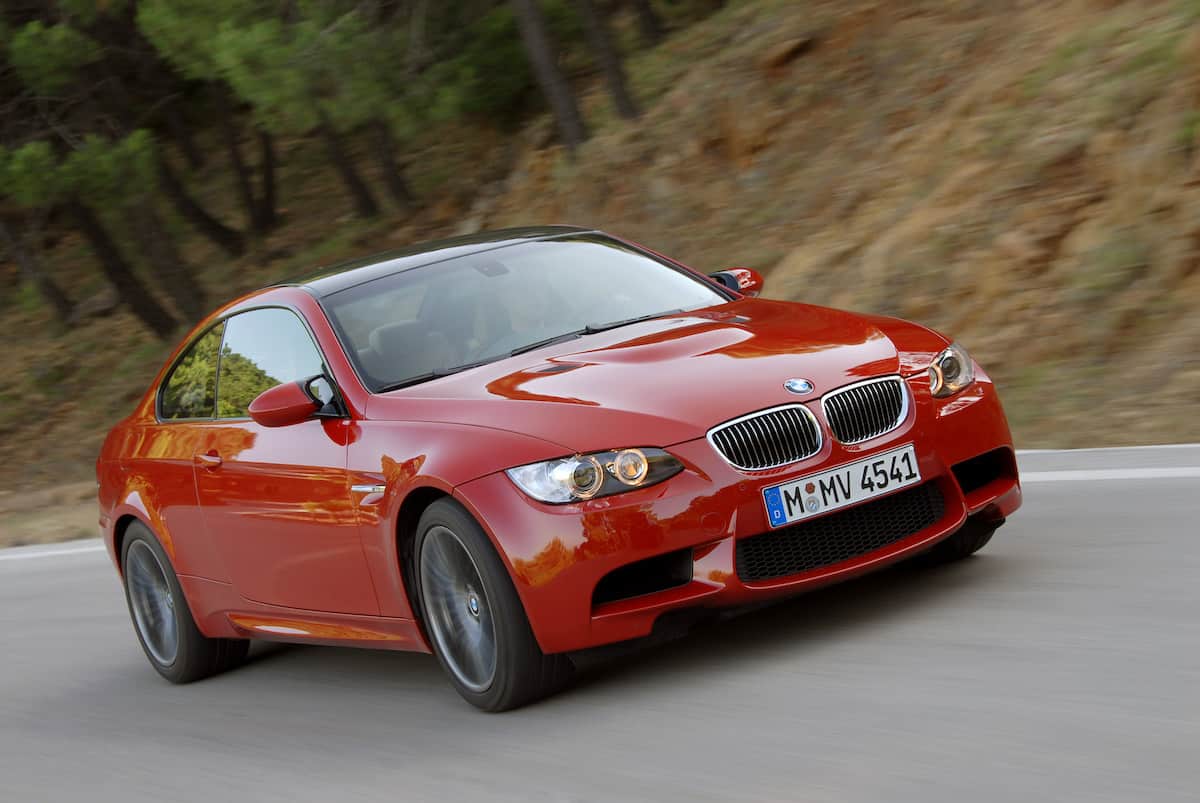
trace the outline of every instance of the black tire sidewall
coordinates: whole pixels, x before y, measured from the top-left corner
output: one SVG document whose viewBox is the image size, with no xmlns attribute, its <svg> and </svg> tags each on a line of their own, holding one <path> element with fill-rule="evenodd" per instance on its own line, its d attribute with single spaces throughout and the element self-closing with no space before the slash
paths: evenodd
<svg viewBox="0 0 1200 803">
<path fill-rule="evenodd" d="M 482 709 L 492 711 L 507 708 L 517 695 L 531 661 L 542 657 L 533 638 L 524 609 L 507 569 L 483 529 L 467 511 L 454 501 L 446 499 L 436 502 L 426 509 L 419 522 L 414 550 L 414 578 L 425 636 L 439 663 L 456 689 L 468 702 Z M 491 610 L 496 643 L 496 673 L 490 686 L 483 691 L 477 692 L 465 687 L 458 681 L 441 652 L 426 623 L 430 621 L 421 584 L 421 553 L 427 533 L 437 525 L 450 530 L 469 552 L 479 574 Z"/>
<path fill-rule="evenodd" d="M 203 645 L 205 638 L 199 631 L 192 616 L 187 599 L 179 582 L 172 564 L 158 540 L 146 526 L 140 523 L 132 523 L 126 531 L 121 554 L 122 579 L 127 605 L 136 636 L 148 660 L 158 673 L 168 680 L 177 683 L 186 681 L 196 650 Z M 140 541 L 148 545 L 162 567 L 173 598 L 173 610 L 176 620 L 179 644 L 174 661 L 168 665 L 161 664 L 147 647 L 140 629 L 136 623 L 129 587 L 127 565 L 129 551 L 135 543 Z"/>
</svg>

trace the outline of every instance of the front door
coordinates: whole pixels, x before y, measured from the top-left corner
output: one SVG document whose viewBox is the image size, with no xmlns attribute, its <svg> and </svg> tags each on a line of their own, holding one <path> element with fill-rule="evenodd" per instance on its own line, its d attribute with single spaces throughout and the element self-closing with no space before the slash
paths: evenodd
<svg viewBox="0 0 1200 803">
<path fill-rule="evenodd" d="M 347 478 L 346 420 L 322 418 L 280 428 L 262 427 L 247 416 L 248 405 L 259 393 L 275 385 L 324 373 L 324 362 L 306 327 L 291 309 L 263 308 L 234 315 L 226 323 L 217 376 L 217 415 L 195 457 L 198 495 L 208 535 L 222 552 L 235 589 L 247 600 L 298 609 L 357 614 L 378 614 L 378 606 L 359 536 Z"/>
</svg>

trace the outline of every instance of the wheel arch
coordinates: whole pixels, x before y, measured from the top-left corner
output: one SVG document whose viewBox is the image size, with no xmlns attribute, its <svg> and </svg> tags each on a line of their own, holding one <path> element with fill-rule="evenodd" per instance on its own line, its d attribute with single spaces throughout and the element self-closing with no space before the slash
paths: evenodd
<svg viewBox="0 0 1200 803">
<path fill-rule="evenodd" d="M 441 499 L 454 499 L 453 495 L 442 488 L 431 485 L 423 485 L 412 489 L 403 499 L 397 512 L 395 525 L 396 553 L 405 594 L 414 618 L 424 631 L 423 617 L 416 592 L 415 571 L 415 543 L 418 525 L 425 510 L 435 502 Z"/>
<path fill-rule="evenodd" d="M 118 517 L 113 527 L 113 551 L 114 559 L 118 573 L 123 579 L 124 575 L 123 558 L 123 549 L 126 535 L 131 525 L 137 522 L 145 526 L 153 535 L 154 531 L 142 519 L 131 513 L 125 513 Z M 155 539 L 159 537 L 154 535 Z"/>
</svg>

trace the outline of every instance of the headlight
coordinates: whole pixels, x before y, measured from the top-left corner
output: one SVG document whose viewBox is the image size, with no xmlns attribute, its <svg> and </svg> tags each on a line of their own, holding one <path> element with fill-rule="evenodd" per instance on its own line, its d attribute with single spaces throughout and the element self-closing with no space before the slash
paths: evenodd
<svg viewBox="0 0 1200 803">
<path fill-rule="evenodd" d="M 935 358 L 929 370 L 932 395 L 936 397 L 950 396 L 966 388 L 974 382 L 974 363 L 967 351 L 956 342 L 944 350 Z"/>
<path fill-rule="evenodd" d="M 558 504 L 581 501 L 647 486 L 663 481 L 681 471 L 683 466 L 677 459 L 661 449 L 645 448 L 631 448 L 584 455 L 578 455 L 508 469 L 506 473 L 515 484 L 529 496 L 543 502 Z"/>
</svg>

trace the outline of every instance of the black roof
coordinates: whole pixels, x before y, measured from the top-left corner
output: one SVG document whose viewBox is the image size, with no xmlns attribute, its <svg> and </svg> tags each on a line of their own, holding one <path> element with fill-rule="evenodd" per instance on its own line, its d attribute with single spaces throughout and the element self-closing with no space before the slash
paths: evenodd
<svg viewBox="0 0 1200 803">
<path fill-rule="evenodd" d="M 408 247 L 327 266 L 310 276 L 299 280 L 280 284 L 304 286 L 320 298 L 383 276 L 454 258 L 524 242 L 549 239 L 570 235 L 590 233 L 591 229 L 561 225 L 510 228 L 415 244 Z"/>
</svg>

